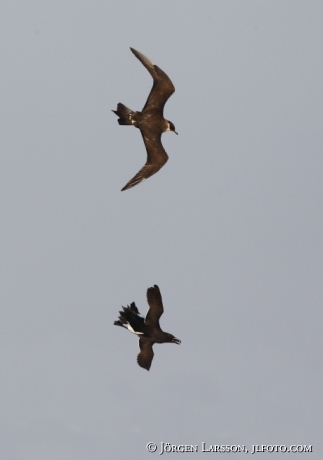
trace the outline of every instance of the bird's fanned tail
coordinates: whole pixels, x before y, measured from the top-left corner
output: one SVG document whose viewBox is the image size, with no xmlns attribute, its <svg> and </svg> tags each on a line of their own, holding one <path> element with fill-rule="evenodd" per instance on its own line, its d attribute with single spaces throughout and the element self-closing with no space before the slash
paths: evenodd
<svg viewBox="0 0 323 460">
<path fill-rule="evenodd" d="M 112 110 L 119 118 L 118 121 L 119 125 L 132 125 L 133 123 L 133 118 L 135 114 L 136 113 L 121 103 L 118 103 L 116 111 Z"/>
</svg>

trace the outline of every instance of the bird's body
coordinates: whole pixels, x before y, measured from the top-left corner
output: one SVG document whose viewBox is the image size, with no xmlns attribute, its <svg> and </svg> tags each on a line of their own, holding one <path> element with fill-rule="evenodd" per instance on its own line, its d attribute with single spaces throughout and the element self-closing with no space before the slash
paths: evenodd
<svg viewBox="0 0 323 460">
<path fill-rule="evenodd" d="M 151 75 L 154 81 L 153 85 L 145 105 L 141 112 L 135 112 L 118 102 L 117 110 L 113 112 L 119 117 L 118 122 L 121 125 L 132 125 L 140 129 L 147 151 L 147 161 L 143 168 L 130 180 L 122 190 L 125 190 L 138 184 L 157 172 L 168 161 L 168 156 L 163 147 L 161 141 L 162 132 L 173 131 L 177 134 L 174 124 L 164 118 L 163 111 L 165 103 L 176 89 L 166 73 L 145 56 L 132 48 L 130 48 L 134 54 L 146 68 Z"/>
<path fill-rule="evenodd" d="M 148 311 L 145 319 L 139 315 L 139 312 L 134 302 L 130 306 L 123 307 L 123 311 L 120 311 L 119 320 L 114 322 L 114 324 L 125 328 L 139 337 L 139 343 L 140 353 L 138 354 L 137 361 L 140 366 L 148 370 L 150 369 L 151 363 L 154 355 L 152 347 L 155 343 L 165 343 L 167 342 L 180 344 L 182 342 L 171 334 L 166 333 L 160 328 L 159 319 L 163 312 L 163 305 L 160 291 L 157 285 L 147 290 L 147 300 L 150 307 Z"/>
</svg>

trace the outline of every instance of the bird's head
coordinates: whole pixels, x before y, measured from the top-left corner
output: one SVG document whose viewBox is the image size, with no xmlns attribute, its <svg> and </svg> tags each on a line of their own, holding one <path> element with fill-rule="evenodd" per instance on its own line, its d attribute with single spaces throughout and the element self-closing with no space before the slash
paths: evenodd
<svg viewBox="0 0 323 460">
<path fill-rule="evenodd" d="M 178 134 L 173 123 L 172 122 L 167 120 L 167 131 L 172 131 L 176 133 L 178 136 Z"/>
<path fill-rule="evenodd" d="M 171 334 L 167 334 L 167 342 L 179 344 L 181 343 L 181 340 L 178 339 Z"/>
</svg>

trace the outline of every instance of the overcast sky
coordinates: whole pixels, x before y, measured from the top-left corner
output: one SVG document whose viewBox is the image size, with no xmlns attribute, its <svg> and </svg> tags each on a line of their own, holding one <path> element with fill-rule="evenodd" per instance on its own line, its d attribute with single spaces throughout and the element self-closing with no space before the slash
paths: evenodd
<svg viewBox="0 0 323 460">
<path fill-rule="evenodd" d="M 198 445 L 199 452 L 181 454 L 187 458 L 219 456 L 202 452 L 202 444 L 245 445 L 251 458 L 268 458 L 266 453 L 251 455 L 252 445 L 313 445 L 313 454 L 299 454 L 297 458 L 322 459 L 322 320 L 323 216 L 322 212 L 323 4 L 320 0 L 180 0 L 166 1 L 3 0 L 0 9 L 1 83 L 1 145 L 0 190 L 1 215 L 0 366 L 0 460 L 132 460 L 160 458 L 160 443 Z M 161 139 L 170 159 L 160 172 L 132 190 L 119 191 L 146 162 L 146 151 L 138 129 L 118 125 L 114 110 L 119 101 L 134 110 L 142 110 L 152 84 L 152 77 L 130 51 L 130 46 L 145 54 L 167 73 L 177 89 L 166 104 L 164 116 L 173 122 L 179 134 L 165 133 Z M 181 345 L 157 345 L 150 373 L 136 365 L 137 337 L 113 325 L 121 306 L 135 301 L 141 314 L 147 313 L 146 289 L 156 283 L 161 289 L 165 311 L 161 319 L 162 328 L 182 340 Z M 148 453 L 146 443 L 156 442 L 157 453 Z M 242 459 L 243 453 L 226 454 L 226 458 Z M 282 453 L 272 453 L 270 459 L 288 458 Z M 181 457 L 178 452 L 163 457 Z"/>
</svg>

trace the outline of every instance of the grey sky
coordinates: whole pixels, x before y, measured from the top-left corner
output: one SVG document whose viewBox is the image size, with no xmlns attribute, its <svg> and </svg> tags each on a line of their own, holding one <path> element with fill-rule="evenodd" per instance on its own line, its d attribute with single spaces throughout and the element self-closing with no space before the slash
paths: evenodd
<svg viewBox="0 0 323 460">
<path fill-rule="evenodd" d="M 323 3 L 319 1 L 178 0 L 171 2 L 121 0 L 117 1 L 3 1 L 0 10 L 1 76 L 1 152 L 0 183 L 1 217 L 0 452 L 0 460 L 87 460 L 163 458 L 146 450 L 147 442 L 181 444 L 241 444 L 251 449 L 253 444 L 313 445 L 313 454 L 299 454 L 297 458 L 321 459 L 322 421 L 322 292 L 323 240 L 322 203 Z M 179 136 L 167 132 L 162 139 L 170 160 L 160 172 L 137 187 L 121 193 L 120 189 L 145 164 L 146 152 L 138 129 L 119 126 L 112 111 L 120 101 L 135 111 L 142 109 L 152 84 L 151 76 L 129 50 L 130 45 L 149 57 L 169 75 L 177 90 L 165 106 L 165 116 L 175 124 Z M 158 283 L 166 309 L 160 325 L 183 341 L 181 345 L 155 345 L 155 357 L 149 374 L 136 364 L 137 338 L 113 325 L 121 306 L 135 301 L 142 315 L 147 311 L 146 288 Z M 218 455 L 199 452 L 182 454 L 191 457 Z M 289 454 L 273 453 L 271 459 L 285 458 Z M 252 458 L 267 458 L 269 454 L 248 454 Z M 231 454 L 225 458 L 242 458 L 242 453 Z"/>
</svg>

